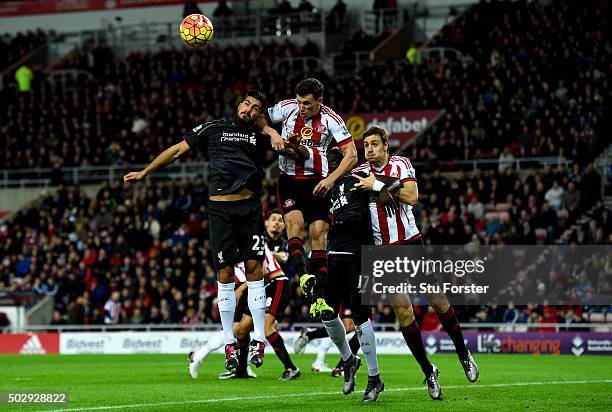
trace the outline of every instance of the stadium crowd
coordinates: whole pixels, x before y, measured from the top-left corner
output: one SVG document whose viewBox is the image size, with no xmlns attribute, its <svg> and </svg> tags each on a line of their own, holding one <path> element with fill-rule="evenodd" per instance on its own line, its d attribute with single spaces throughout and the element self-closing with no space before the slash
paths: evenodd
<svg viewBox="0 0 612 412">
<path fill-rule="evenodd" d="M 453 244 L 611 244 L 612 220 L 600 197 L 601 178 L 591 165 L 611 131 L 608 121 L 610 100 L 609 74 L 611 51 L 599 26 L 610 4 L 596 0 L 584 2 L 553 2 L 544 8 L 534 1 L 480 3 L 445 29 L 430 45 L 456 47 L 466 59 L 428 59 L 421 66 L 403 62 L 368 62 L 348 76 L 336 76 L 310 69 L 327 87 L 325 101 L 339 113 L 393 111 L 444 107 L 448 115 L 407 152 L 414 161 L 428 161 L 427 166 L 417 170 L 421 200 L 414 213 L 427 242 Z M 200 176 L 192 181 L 172 182 L 147 181 L 129 188 L 117 182 L 103 185 L 92 199 L 77 187 L 62 187 L 19 212 L 12 221 L 0 226 L 0 289 L 32 291 L 57 296 L 54 323 L 173 323 L 218 322 L 215 275 L 209 257 L 206 183 Z M 290 62 L 277 63 L 278 57 L 319 56 L 318 47 L 311 41 L 300 47 L 288 42 L 221 48 L 214 44 L 197 51 L 134 52 L 122 61 L 104 44 L 87 43 L 81 53 L 68 57 L 61 67 L 80 69 L 91 74 L 47 79 L 37 71 L 30 93 L 19 93 L 7 81 L 0 91 L 0 169 L 147 163 L 162 149 L 174 143 L 186 129 L 202 121 L 234 114 L 236 100 L 250 87 L 262 88 L 274 101 L 293 96 L 293 85 L 305 74 Z M 571 312 L 536 302 L 531 306 L 517 307 L 509 303 L 507 307 L 470 308 L 459 315 L 464 320 L 516 322 L 565 317 Z M 443 175 L 435 165 L 436 160 L 498 158 L 503 161 L 498 169 Z M 570 166 L 518 172 L 506 167 L 515 156 L 563 156 L 576 162 Z M 304 300 L 294 279 L 285 325 L 306 320 Z M 265 182 L 264 211 L 269 212 L 276 205 L 275 182 Z M 394 322 L 394 313 L 380 307 L 375 316 L 379 322 Z M 584 310 L 572 307 L 571 313 L 580 318 Z M 359 31 L 352 42 L 359 47 Z"/>
<path fill-rule="evenodd" d="M 38 28 L 36 31 L 19 32 L 14 35 L 6 33 L 0 36 L 0 72 L 17 62 L 35 49 L 45 44 L 47 41 L 55 36 L 55 32 L 46 32 Z"/>
<path fill-rule="evenodd" d="M 394 61 L 366 62 L 353 72 L 330 74 L 308 65 L 306 71 L 326 83 L 325 102 L 338 113 L 375 112 L 430 109 L 446 109 L 447 116 L 423 136 L 419 144 L 408 149 L 407 154 L 418 160 L 445 160 L 491 158 L 508 159 L 537 156 L 563 156 L 585 165 L 599 154 L 612 131 L 605 119 L 609 114 L 611 97 L 608 77 L 612 51 L 606 44 L 600 24 L 609 9 L 609 3 L 592 0 L 592 8 L 580 2 L 553 2 L 545 8 L 533 2 L 496 2 L 478 4 L 435 37 L 429 45 L 452 47 L 462 51 L 464 59 L 430 57 L 419 65 Z M 11 168 L 146 163 L 160 149 L 175 141 L 186 129 L 200 121 L 231 115 L 237 99 L 250 87 L 266 90 L 271 102 L 293 96 L 293 86 L 305 75 L 302 61 L 278 59 L 321 55 L 317 45 L 310 41 L 299 47 L 289 42 L 220 47 L 214 43 L 201 50 L 135 51 L 124 59 L 118 59 L 104 42 L 96 46 L 88 42 L 81 53 L 69 56 L 60 67 L 81 69 L 94 75 L 48 79 L 36 72 L 31 93 L 20 93 L 8 82 L 0 92 L 1 144 L 8 149 L 0 157 L 0 169 Z M 374 41 L 358 30 L 343 50 L 349 54 Z M 483 26 L 494 35 L 486 39 L 478 35 Z"/>
<path fill-rule="evenodd" d="M 56 193 L 44 195 L 39 204 L 31 204 L 17 214 L 13 221 L 0 227 L 0 289 L 29 291 L 56 296 L 56 322 L 104 324 L 105 304 L 111 316 L 106 323 L 172 323 L 217 322 L 216 293 L 216 276 L 211 264 L 209 243 L 206 183 L 202 177 L 182 182 L 148 180 L 133 186 L 125 186 L 117 181 L 101 187 L 93 199 L 76 187 L 59 187 Z M 597 177 L 591 169 L 582 170 L 576 165 L 571 171 L 564 168 L 531 171 L 520 177 L 510 169 L 501 174 L 496 171 L 480 172 L 469 178 L 461 172 L 455 177 L 444 177 L 438 173 L 421 175 L 421 201 L 416 210 L 422 232 L 428 242 L 451 244 L 610 244 L 612 240 L 612 217 L 589 187 Z M 293 279 L 291 303 L 287 309 L 284 325 L 307 320 L 307 312 L 297 279 Z M 572 207 L 583 208 L 595 204 L 595 211 L 579 232 L 571 232 Z M 266 182 L 262 199 L 266 214 L 276 205 L 274 182 Z M 382 308 L 375 315 L 379 322 L 394 321 L 393 313 Z M 464 310 L 461 316 L 468 319 L 483 315 L 477 307 Z M 595 290 L 598 281 L 595 277 L 591 282 Z M 562 193 L 559 202 L 558 187 Z"/>
</svg>

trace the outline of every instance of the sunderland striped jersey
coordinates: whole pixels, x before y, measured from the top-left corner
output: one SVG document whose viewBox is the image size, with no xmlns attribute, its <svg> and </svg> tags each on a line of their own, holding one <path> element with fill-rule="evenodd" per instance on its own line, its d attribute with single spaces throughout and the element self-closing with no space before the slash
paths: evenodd
<svg viewBox="0 0 612 412">
<path fill-rule="evenodd" d="M 271 251 L 266 242 L 265 247 L 265 259 L 263 267 L 264 277 L 266 281 L 277 277 L 283 275 L 282 269 Z M 246 272 L 244 262 L 240 262 L 234 266 L 235 280 L 236 283 L 241 283 L 246 281 Z"/>
<path fill-rule="evenodd" d="M 401 202 L 399 210 L 392 218 L 387 216 L 382 205 L 377 200 L 377 198 L 371 197 L 369 205 L 375 244 L 380 245 L 399 243 L 418 239 L 420 236 L 412 211 L 412 206 Z M 400 178 L 402 183 L 409 181 L 416 181 L 415 170 L 407 158 L 399 156 L 391 156 L 387 164 L 379 169 L 375 168 L 368 161 L 362 164 L 352 170 L 352 173 L 362 172 L 368 175 L 372 172 L 376 175 L 382 175 L 396 177 Z"/>
<path fill-rule="evenodd" d="M 328 147 L 333 139 L 340 147 L 353 141 L 352 137 L 340 116 L 326 106 L 322 106 L 320 113 L 311 119 L 304 119 L 299 113 L 297 99 L 288 99 L 280 102 L 273 107 L 268 109 L 268 115 L 272 123 L 283 122 L 282 137 L 286 138 L 295 133 L 302 137 L 301 144 L 307 148 L 310 154 L 309 158 L 305 161 L 295 161 L 280 154 L 278 164 L 282 172 L 288 175 L 298 177 L 303 176 L 326 177 L 328 173 L 328 165 L 326 153 Z"/>
</svg>

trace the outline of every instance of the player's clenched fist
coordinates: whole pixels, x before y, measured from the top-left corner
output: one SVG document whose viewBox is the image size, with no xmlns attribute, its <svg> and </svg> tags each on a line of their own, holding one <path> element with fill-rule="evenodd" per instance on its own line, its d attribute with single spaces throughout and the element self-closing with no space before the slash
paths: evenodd
<svg viewBox="0 0 612 412">
<path fill-rule="evenodd" d="M 123 179 L 125 183 L 126 183 L 133 180 L 142 180 L 146 175 L 147 174 L 143 171 L 138 171 L 140 172 L 131 172 L 125 175 L 124 175 Z"/>
</svg>

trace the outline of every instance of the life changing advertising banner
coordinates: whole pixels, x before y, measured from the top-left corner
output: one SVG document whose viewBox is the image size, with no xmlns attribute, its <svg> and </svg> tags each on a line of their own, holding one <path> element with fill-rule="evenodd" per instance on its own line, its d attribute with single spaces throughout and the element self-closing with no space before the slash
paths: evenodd
<svg viewBox="0 0 612 412">
<path fill-rule="evenodd" d="M 514 332 L 464 332 L 468 348 L 474 353 L 562 354 L 585 355 L 612 355 L 612 333 L 578 332 L 530 332 L 526 333 Z M 184 354 L 202 347 L 215 332 L 109 332 L 107 333 L 61 333 L 59 349 L 60 354 L 136 354 L 141 353 Z M 377 342 L 377 350 L 379 354 L 410 354 L 401 333 L 397 332 L 377 332 L 376 336 Z M 454 353 L 454 345 L 446 333 L 442 332 L 422 333 L 426 349 L 429 354 L 442 353 Z M 295 340 L 301 335 L 297 332 L 281 332 L 287 348 L 292 348 Z M 305 353 L 316 354 L 323 340 L 319 339 L 310 342 Z M 272 348 L 268 345 L 267 352 L 273 354 Z M 338 353 L 332 345 L 331 353 Z M 221 348 L 216 353 L 223 353 Z"/>
<path fill-rule="evenodd" d="M 73 333 L 0 334 L 0 353 L 29 355 L 42 354 L 131 354 L 148 353 L 171 354 L 184 354 L 202 347 L 216 332 L 79 332 Z M 612 355 L 612 333 L 586 332 L 496 332 L 492 331 L 474 332 L 467 331 L 464 335 L 468 348 L 474 353 L 513 354 L 566 354 L 578 356 L 585 355 Z M 401 333 L 397 332 L 377 332 L 376 337 L 378 354 L 410 354 Z M 423 332 L 423 338 L 426 350 L 431 355 L 438 353 L 454 353 L 454 344 L 445 332 Z M 282 332 L 286 347 L 291 348 L 300 334 L 296 332 Z M 324 339 L 311 341 L 306 348 L 306 353 L 316 354 Z M 272 348 L 268 346 L 266 351 L 273 356 Z M 331 353 L 338 353 L 332 345 Z M 216 353 L 223 353 L 221 348 Z"/>
</svg>

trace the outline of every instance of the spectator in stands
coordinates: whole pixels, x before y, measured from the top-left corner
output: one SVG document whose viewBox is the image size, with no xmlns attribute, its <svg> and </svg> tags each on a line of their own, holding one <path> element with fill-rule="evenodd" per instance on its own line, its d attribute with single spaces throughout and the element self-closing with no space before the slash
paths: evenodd
<svg viewBox="0 0 612 412">
<path fill-rule="evenodd" d="M 183 17 L 186 17 L 192 14 L 202 14 L 202 12 L 197 3 L 197 1 L 191 0 L 186 0 L 185 3 L 183 13 Z M 221 7 L 221 3 L 225 3 L 225 1 L 220 1 L 219 5 L 217 8 Z"/>
<path fill-rule="evenodd" d="M 570 221 L 573 222 L 577 219 L 580 211 L 581 197 L 580 190 L 576 190 L 576 184 L 573 182 L 569 182 L 568 186 L 568 190 L 563 192 L 561 202 L 561 208 L 567 211 L 570 217 Z"/>
<path fill-rule="evenodd" d="M 274 14 L 283 15 L 288 15 L 294 13 L 295 11 L 288 0 L 281 0 L 281 1 L 276 8 L 272 10 L 273 15 Z"/>
<path fill-rule="evenodd" d="M 327 25 L 330 32 L 343 32 L 345 28 L 343 23 L 346 15 L 347 9 L 346 3 L 342 0 L 337 0 L 333 7 L 329 12 L 327 19 Z"/>
<path fill-rule="evenodd" d="M 503 323 L 513 324 L 517 323 L 517 322 L 519 318 L 519 313 L 517 309 L 512 301 L 510 301 L 507 308 L 504 312 L 502 320 Z"/>
<path fill-rule="evenodd" d="M 467 210 L 474 218 L 475 219 L 479 221 L 483 219 L 484 217 L 484 205 L 479 201 L 478 196 L 473 196 L 470 201 L 470 202 L 467 207 Z"/>
<path fill-rule="evenodd" d="M 54 310 L 52 315 L 52 319 L 50 323 L 52 325 L 66 325 L 67 323 L 63 316 L 59 310 Z"/>
<path fill-rule="evenodd" d="M 545 195 L 545 199 L 549 204 L 552 209 L 556 211 L 560 210 L 561 206 L 562 196 L 563 198 L 564 189 L 560 185 L 558 180 L 555 180 L 552 187 L 547 191 Z"/>
<path fill-rule="evenodd" d="M 21 93 L 26 93 L 30 92 L 31 88 L 32 80 L 33 82 L 34 75 L 32 71 L 28 66 L 24 64 L 17 69 L 15 73 L 15 80 L 17 81 L 20 94 Z"/>
<path fill-rule="evenodd" d="M 297 11 L 301 13 L 304 13 L 311 14 L 317 10 L 312 4 L 309 0 L 300 0 L 300 3 L 298 4 Z"/>
<path fill-rule="evenodd" d="M 121 305 L 119 301 L 120 295 L 120 291 L 114 291 L 104 306 L 104 324 L 116 324 L 120 322 L 121 318 Z"/>
<path fill-rule="evenodd" d="M 213 12 L 213 16 L 217 18 L 226 19 L 232 16 L 233 14 L 233 10 L 228 6 L 226 1 L 225 0 L 221 0 Z"/>
<path fill-rule="evenodd" d="M 0 312 L 0 328 L 3 328 L 10 326 L 10 322 L 11 323 L 6 313 L 2 312 Z M 1 332 L 1 329 L 0 330 Z"/>
<path fill-rule="evenodd" d="M 505 171 L 508 167 L 512 167 L 514 162 L 514 156 L 513 156 L 509 147 L 505 147 L 502 152 L 499 156 L 499 171 L 500 173 Z"/>
</svg>

